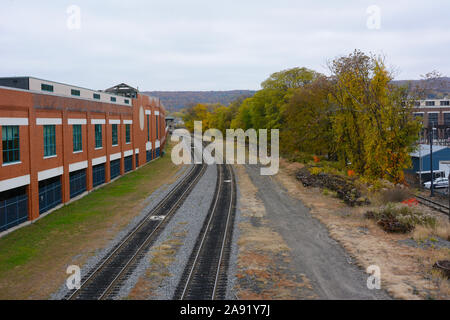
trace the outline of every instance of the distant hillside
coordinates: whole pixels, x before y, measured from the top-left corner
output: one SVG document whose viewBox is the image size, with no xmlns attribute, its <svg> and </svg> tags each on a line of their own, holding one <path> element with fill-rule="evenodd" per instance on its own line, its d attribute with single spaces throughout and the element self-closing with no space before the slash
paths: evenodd
<svg viewBox="0 0 450 320">
<path fill-rule="evenodd" d="M 220 103 L 224 105 L 228 105 L 234 100 L 240 97 L 250 97 L 254 95 L 256 91 L 248 90 L 234 90 L 230 91 L 145 91 L 141 93 L 160 98 L 165 107 L 172 112 L 199 103 Z"/>
<path fill-rule="evenodd" d="M 229 91 L 145 91 L 141 93 L 160 98 L 168 111 L 173 112 L 200 103 L 220 103 L 224 105 L 228 105 L 233 101 L 240 97 L 245 97 L 245 98 L 253 96 L 256 92 L 251 90 L 233 90 Z M 417 86 L 429 88 L 430 90 L 429 98 L 441 98 L 446 95 L 450 95 L 450 77 L 444 77 L 434 80 L 397 80 L 393 82 L 399 85 L 408 85 L 411 89 Z"/>
<path fill-rule="evenodd" d="M 450 95 L 450 77 L 442 77 L 437 79 L 429 80 L 398 80 L 393 82 L 399 85 L 408 85 L 412 89 L 418 86 L 421 88 L 425 88 L 429 89 L 429 98 L 433 99 L 434 98 L 441 98 L 446 95 Z"/>
</svg>

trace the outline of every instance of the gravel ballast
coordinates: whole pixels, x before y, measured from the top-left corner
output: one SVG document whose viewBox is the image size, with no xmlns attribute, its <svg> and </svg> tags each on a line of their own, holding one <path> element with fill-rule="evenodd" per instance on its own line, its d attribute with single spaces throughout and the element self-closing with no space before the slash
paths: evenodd
<svg viewBox="0 0 450 320">
<path fill-rule="evenodd" d="M 168 266 L 166 276 L 161 278 L 159 286 L 157 290 L 149 295 L 149 298 L 160 300 L 171 300 L 197 239 L 211 203 L 214 193 L 217 176 L 217 167 L 213 165 L 207 168 L 205 173 L 183 204 L 169 222 L 144 258 L 140 262 L 129 278 L 125 281 L 123 286 L 116 297 L 118 299 L 122 299 L 127 297 L 138 281 L 140 277 L 145 277 L 145 273 L 151 266 L 150 262 L 157 247 L 168 241 L 173 240 L 174 233 L 185 233 L 180 246 L 172 257 L 173 261 Z"/>
</svg>

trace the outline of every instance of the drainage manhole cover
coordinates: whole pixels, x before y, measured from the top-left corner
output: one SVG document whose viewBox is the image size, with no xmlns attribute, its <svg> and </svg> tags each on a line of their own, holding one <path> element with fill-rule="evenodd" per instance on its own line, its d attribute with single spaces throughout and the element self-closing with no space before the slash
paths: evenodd
<svg viewBox="0 0 450 320">
<path fill-rule="evenodd" d="M 149 220 L 153 220 L 158 221 L 162 220 L 166 217 L 165 216 L 155 215 L 157 216 L 153 216 L 149 217 Z"/>
</svg>

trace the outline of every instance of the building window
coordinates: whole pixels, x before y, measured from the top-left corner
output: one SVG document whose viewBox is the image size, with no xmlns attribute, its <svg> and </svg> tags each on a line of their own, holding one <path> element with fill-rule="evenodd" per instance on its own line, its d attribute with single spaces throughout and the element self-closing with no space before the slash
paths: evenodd
<svg viewBox="0 0 450 320">
<path fill-rule="evenodd" d="M 51 85 L 45 84 L 41 84 L 41 90 L 44 91 L 52 92 L 54 91 L 54 87 Z"/>
<path fill-rule="evenodd" d="M 56 155 L 56 150 L 55 125 L 44 125 L 43 129 L 44 137 L 44 157 L 47 157 Z"/>
<path fill-rule="evenodd" d="M 3 159 L 3 163 L 9 163 L 16 162 L 20 161 L 20 155 L 19 132 L 19 126 L 2 126 L 2 141 Z"/>
<path fill-rule="evenodd" d="M 80 96 L 80 90 L 71 89 L 71 95 L 76 96 Z"/>
<path fill-rule="evenodd" d="M 130 131 L 131 126 L 130 124 L 126 124 L 125 127 L 126 133 L 125 131 L 126 135 L 126 143 L 130 143 L 131 141 L 131 135 L 130 133 L 131 129 Z"/>
<path fill-rule="evenodd" d="M 428 127 L 436 127 L 438 124 L 438 113 L 428 113 Z"/>
<path fill-rule="evenodd" d="M 82 136 L 81 125 L 73 125 L 73 152 L 77 152 L 82 151 Z"/>
<path fill-rule="evenodd" d="M 112 97 L 110 98 L 111 102 L 116 102 L 116 98 L 114 97 Z"/>
<path fill-rule="evenodd" d="M 433 101 L 426 101 L 426 106 L 435 106 L 435 102 Z"/>
<path fill-rule="evenodd" d="M 156 119 L 156 139 L 159 139 L 159 132 L 158 128 L 159 130 L 158 120 L 159 116 L 157 114 Z"/>
<path fill-rule="evenodd" d="M 129 104 L 129 100 L 128 99 L 124 99 L 125 104 Z"/>
<path fill-rule="evenodd" d="M 95 148 L 102 148 L 102 125 L 100 124 L 95 124 Z"/>
<path fill-rule="evenodd" d="M 450 106 L 450 101 L 440 101 L 440 105 L 443 106 Z"/>
<path fill-rule="evenodd" d="M 118 135 L 117 124 L 112 124 L 112 144 L 113 146 L 118 145 Z"/>
<path fill-rule="evenodd" d="M 444 115 L 444 125 L 446 126 L 450 126 L 450 113 L 446 113 L 442 114 Z"/>
<path fill-rule="evenodd" d="M 98 94 L 94 93 L 93 96 L 94 99 L 100 100 L 101 96 L 100 98 L 100 94 Z"/>
<path fill-rule="evenodd" d="M 147 113 L 147 141 L 150 141 L 150 127 L 149 116 Z"/>
<path fill-rule="evenodd" d="M 420 107 L 421 106 L 421 102 L 419 101 L 415 101 L 414 105 L 417 107 Z"/>
</svg>

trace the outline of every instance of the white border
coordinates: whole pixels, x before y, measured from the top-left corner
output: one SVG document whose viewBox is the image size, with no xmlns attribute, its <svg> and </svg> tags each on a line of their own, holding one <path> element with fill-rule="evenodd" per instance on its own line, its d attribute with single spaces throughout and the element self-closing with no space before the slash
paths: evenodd
<svg viewBox="0 0 450 320">
<path fill-rule="evenodd" d="M 92 166 L 98 165 L 99 164 L 106 163 L 106 156 L 101 156 L 103 157 L 100 157 L 92 159 Z"/>
<path fill-rule="evenodd" d="M 120 159 L 122 154 L 120 152 L 115 154 L 110 155 L 110 161 L 114 161 L 115 160 Z"/>
<path fill-rule="evenodd" d="M 42 171 L 38 172 L 38 181 L 40 181 L 55 177 L 63 174 L 64 170 L 63 166 L 59 167 Z"/>
<path fill-rule="evenodd" d="M 0 125 L 4 126 L 11 125 L 19 125 L 17 126 L 24 125 L 24 126 L 28 125 L 28 118 L 0 118 Z"/>
<path fill-rule="evenodd" d="M 128 150 L 124 152 L 124 157 L 127 157 L 133 155 L 133 150 Z"/>
<path fill-rule="evenodd" d="M 151 115 L 151 110 L 145 110 L 145 115 Z"/>
<path fill-rule="evenodd" d="M 120 119 L 109 119 L 109 124 L 120 124 Z"/>
<path fill-rule="evenodd" d="M 87 168 L 88 166 L 88 164 L 87 159 L 86 161 L 76 162 L 78 163 L 69 164 L 69 172 L 72 172 Z"/>
<path fill-rule="evenodd" d="M 146 145 L 146 151 L 152 150 L 152 143 L 151 142 L 147 142 Z"/>
<path fill-rule="evenodd" d="M 1 192 L 5 191 L 24 186 L 30 184 L 30 175 L 26 175 L 18 177 L 0 181 L 0 192 Z"/>
<path fill-rule="evenodd" d="M 91 124 L 95 125 L 96 124 L 106 124 L 106 120 L 104 119 L 91 119 Z"/>
<path fill-rule="evenodd" d="M 123 120 L 123 124 L 133 124 L 133 120 Z"/>
<path fill-rule="evenodd" d="M 62 123 L 62 119 L 60 118 L 36 118 L 36 125 L 61 125 Z"/>
<path fill-rule="evenodd" d="M 86 119 L 75 119 L 71 118 L 73 119 L 68 119 L 68 125 L 86 125 L 87 122 Z"/>
</svg>

